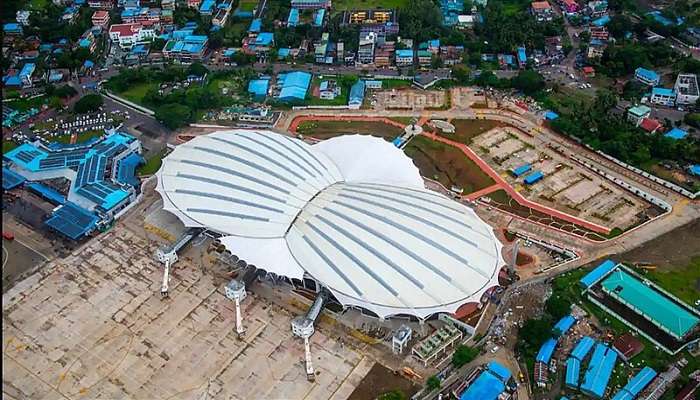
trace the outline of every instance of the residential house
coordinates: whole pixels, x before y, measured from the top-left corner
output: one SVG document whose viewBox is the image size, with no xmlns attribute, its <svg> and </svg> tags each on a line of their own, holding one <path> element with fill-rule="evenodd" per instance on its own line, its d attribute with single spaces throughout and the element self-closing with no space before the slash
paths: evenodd
<svg viewBox="0 0 700 400">
<path fill-rule="evenodd" d="M 588 49 L 586 56 L 588 60 L 594 60 L 602 57 L 604 52 L 608 45 L 604 44 L 598 44 L 590 43 Z"/>
<path fill-rule="evenodd" d="M 635 71 L 635 79 L 640 82 L 646 85 L 651 86 L 657 86 L 660 82 L 660 76 L 654 71 L 646 69 L 642 67 L 638 67 Z"/>
<path fill-rule="evenodd" d="M 110 17 L 109 16 L 109 12 L 108 12 L 104 10 L 98 10 L 93 13 L 92 18 L 92 22 L 93 26 L 97 27 L 106 28 L 109 26 Z"/>
<path fill-rule="evenodd" d="M 26 63 L 20 71 L 18 75 L 23 87 L 32 87 L 32 78 L 34 73 L 36 69 L 36 65 L 33 63 Z"/>
<path fill-rule="evenodd" d="M 170 9 L 162 9 L 161 12 L 161 17 L 160 21 L 162 25 L 172 25 L 174 22 L 174 11 Z"/>
<path fill-rule="evenodd" d="M 584 66 L 582 69 L 583 74 L 585 78 L 591 78 L 595 77 L 595 71 L 594 67 L 590 66 Z"/>
<path fill-rule="evenodd" d="M 216 2 L 215 0 L 203 0 L 199 9 L 199 13 L 204 16 L 212 16 L 214 12 L 215 8 Z"/>
<path fill-rule="evenodd" d="M 91 29 L 84 33 L 78 41 L 78 47 L 88 49 L 91 53 L 94 52 L 97 46 L 97 41 Z"/>
<path fill-rule="evenodd" d="M 674 87 L 677 97 L 676 102 L 680 105 L 695 105 L 700 97 L 697 78 L 696 74 L 678 74 Z"/>
<path fill-rule="evenodd" d="M 443 25 L 448 26 L 455 26 L 458 22 L 458 16 L 463 13 L 464 7 L 464 0 L 440 0 L 439 5 L 442 13 L 443 21 Z"/>
<path fill-rule="evenodd" d="M 357 63 L 361 65 L 372 65 L 374 62 L 374 54 L 376 45 L 377 37 L 376 33 L 371 32 L 364 36 L 360 36 L 359 44 L 358 46 Z"/>
<path fill-rule="evenodd" d="M 316 44 L 314 50 L 315 62 L 323 64 L 332 64 L 334 58 L 330 55 L 332 46 L 334 47 L 329 40 L 329 33 L 325 31 L 322 35 L 320 42 Z"/>
<path fill-rule="evenodd" d="M 161 0 L 161 4 L 160 5 L 162 10 L 175 10 L 176 8 L 176 0 Z"/>
<path fill-rule="evenodd" d="M 391 41 L 387 41 L 380 44 L 376 47 L 374 57 L 374 61 L 375 67 L 380 68 L 384 68 L 392 66 L 392 59 L 394 55 L 395 51 L 395 42 Z"/>
<path fill-rule="evenodd" d="M 325 80 L 320 83 L 319 88 L 319 98 L 326 100 L 333 100 L 341 94 L 341 88 L 338 86 L 336 81 L 330 80 Z"/>
<path fill-rule="evenodd" d="M 21 25 L 17 23 L 5 23 L 3 26 L 3 33 L 6 35 L 14 36 L 18 36 L 23 34 L 23 30 L 22 25 Z"/>
<path fill-rule="evenodd" d="M 79 11 L 78 7 L 72 6 L 68 7 L 67 6 L 64 10 L 61 18 L 63 22 L 70 24 L 74 23 L 79 15 Z"/>
<path fill-rule="evenodd" d="M 657 120 L 649 118 L 643 118 L 638 126 L 645 131 L 651 134 L 652 134 L 656 132 L 664 126 Z"/>
<path fill-rule="evenodd" d="M 109 37 L 112 42 L 119 45 L 123 49 L 130 49 L 133 45 L 150 41 L 156 37 L 155 31 L 151 28 L 147 28 L 139 24 L 112 24 L 109 29 Z"/>
<path fill-rule="evenodd" d="M 545 54 L 549 57 L 555 57 L 561 55 L 562 51 L 562 41 L 561 36 L 555 36 L 551 37 L 545 37 Z"/>
<path fill-rule="evenodd" d="M 675 105 L 676 99 L 676 94 L 674 90 L 666 88 L 658 87 L 654 87 L 651 92 L 649 99 L 652 104 L 667 106 L 671 107 Z"/>
<path fill-rule="evenodd" d="M 549 21 L 553 20 L 553 13 L 551 5 L 546 1 L 536 1 L 531 3 L 530 12 L 535 17 L 538 22 Z"/>
<path fill-rule="evenodd" d="M 464 55 L 464 46 L 440 46 L 440 54 L 439 56 L 445 66 L 452 66 L 461 63 Z"/>
<path fill-rule="evenodd" d="M 562 3 L 562 10 L 567 13 L 572 14 L 574 14 L 580 11 L 580 6 L 576 0 L 563 0 Z"/>
<path fill-rule="evenodd" d="M 359 80 L 354 84 L 352 85 L 350 89 L 348 105 L 350 109 L 359 109 L 362 105 L 364 98 L 366 88 L 363 80 Z"/>
<path fill-rule="evenodd" d="M 336 62 L 340 64 L 344 62 L 345 52 L 344 42 L 338 42 L 336 45 Z"/>
<path fill-rule="evenodd" d="M 416 54 L 417 56 L 417 60 L 420 67 L 429 67 L 431 64 L 433 55 L 430 51 L 426 50 L 418 50 Z"/>
<path fill-rule="evenodd" d="M 414 54 L 412 49 L 399 49 L 395 51 L 395 60 L 396 66 L 400 67 L 413 66 L 414 62 Z"/>
<path fill-rule="evenodd" d="M 373 10 L 355 10 L 343 12 L 341 21 L 341 25 L 361 25 L 361 33 L 365 35 L 372 32 L 386 36 L 399 33 L 399 28 L 398 15 L 395 9 L 379 9 Z"/>
<path fill-rule="evenodd" d="M 594 1 L 589 1 L 584 10 L 584 13 L 590 16 L 590 18 L 597 18 L 607 14 L 608 6 L 608 2 L 604 0 L 596 0 Z"/>
<path fill-rule="evenodd" d="M 589 32 L 591 40 L 607 41 L 609 38 L 609 33 L 607 29 L 603 26 L 597 27 L 599 26 L 592 26 L 590 27 L 589 28 Z"/>
<path fill-rule="evenodd" d="M 524 69 L 526 67 L 527 63 L 527 56 L 525 47 L 521 46 L 517 48 L 517 59 L 518 65 L 520 69 Z"/>
<path fill-rule="evenodd" d="M 189 8 L 193 8 L 197 9 L 200 7 L 202 0 L 187 0 L 187 7 Z"/>
<path fill-rule="evenodd" d="M 628 109 L 627 114 L 627 120 L 636 126 L 639 126 L 644 118 L 648 118 L 651 114 L 651 110 L 648 106 L 642 105 L 638 105 Z"/>
<path fill-rule="evenodd" d="M 499 66 L 499 69 L 508 69 L 512 68 L 516 66 L 515 57 L 511 54 L 498 54 L 497 57 L 498 62 Z"/>
<path fill-rule="evenodd" d="M 140 7 L 138 8 L 128 8 L 123 10 L 121 14 L 122 23 L 138 23 L 146 26 L 156 24 L 160 22 L 161 16 L 161 9 L 157 8 Z"/>
<path fill-rule="evenodd" d="M 323 27 L 325 24 L 326 17 L 327 13 L 325 8 L 322 8 L 315 11 L 314 14 L 313 18 L 312 25 L 316 27 Z"/>
</svg>

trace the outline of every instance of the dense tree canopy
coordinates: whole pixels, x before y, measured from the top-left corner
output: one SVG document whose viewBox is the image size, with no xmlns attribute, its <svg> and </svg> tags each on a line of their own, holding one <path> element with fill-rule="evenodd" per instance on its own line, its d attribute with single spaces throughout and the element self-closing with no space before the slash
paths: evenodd
<svg viewBox="0 0 700 400">
<path fill-rule="evenodd" d="M 81 114 L 86 113 L 98 111 L 103 104 L 103 100 L 101 95 L 97 94 L 89 94 L 84 96 L 74 104 L 74 112 Z"/>
<path fill-rule="evenodd" d="M 545 86 L 544 78 L 537 72 L 533 70 L 525 70 L 518 73 L 518 75 L 511 80 L 512 87 L 523 92 L 524 94 L 528 95 L 532 95 L 542 90 Z"/>
<path fill-rule="evenodd" d="M 169 103 L 161 106 L 156 109 L 155 114 L 156 119 L 162 123 L 167 127 L 171 129 L 176 129 L 183 126 L 191 120 L 192 116 L 192 112 L 190 108 L 184 105 L 173 103 Z"/>
<path fill-rule="evenodd" d="M 467 364 L 475 359 L 479 354 L 479 350 L 465 345 L 459 345 L 453 355 L 452 359 L 452 363 L 454 367 L 458 368 L 462 366 Z"/>
<path fill-rule="evenodd" d="M 431 0 L 409 0 L 407 7 L 401 10 L 399 14 L 399 20 L 401 28 L 401 35 L 409 38 L 413 38 L 415 42 L 419 43 L 431 39 L 440 37 L 442 32 L 442 14 L 436 3 Z"/>
</svg>

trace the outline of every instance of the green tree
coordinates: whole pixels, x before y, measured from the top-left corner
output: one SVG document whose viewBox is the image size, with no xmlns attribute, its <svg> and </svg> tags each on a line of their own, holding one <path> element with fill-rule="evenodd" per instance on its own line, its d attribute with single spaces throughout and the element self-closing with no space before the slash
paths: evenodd
<svg viewBox="0 0 700 400">
<path fill-rule="evenodd" d="M 439 37 L 442 30 L 442 16 L 439 8 L 436 3 L 431 0 L 409 0 L 408 6 L 400 11 L 399 16 L 399 20 L 401 27 L 402 36 L 412 38 L 418 42 L 422 42 L 432 38 Z"/>
<path fill-rule="evenodd" d="M 393 390 L 382 394 L 376 399 L 380 400 L 406 400 L 406 395 L 401 391 L 397 389 L 398 390 Z"/>
<path fill-rule="evenodd" d="M 192 110 L 187 106 L 174 103 L 169 103 L 161 106 L 156 109 L 155 114 L 156 119 L 163 123 L 167 127 L 171 129 L 176 129 L 183 126 L 191 120 L 192 116 Z"/>
<path fill-rule="evenodd" d="M 439 378 L 435 375 L 432 375 L 427 379 L 426 384 L 427 389 L 431 392 L 437 389 L 441 386 L 441 382 Z"/>
<path fill-rule="evenodd" d="M 200 77 L 202 77 L 208 73 L 210 71 L 200 62 L 195 62 L 190 65 L 187 69 L 187 75 L 194 75 Z"/>
<path fill-rule="evenodd" d="M 479 350 L 465 345 L 459 345 L 452 357 L 452 363 L 454 367 L 458 368 L 474 360 L 479 354 Z"/>
<path fill-rule="evenodd" d="M 513 88 L 520 90 L 527 95 L 532 95 L 540 91 L 545 87 L 544 78 L 537 72 L 533 70 L 526 70 L 520 72 L 517 76 L 512 79 L 511 84 Z"/>
<path fill-rule="evenodd" d="M 547 312 L 554 320 L 558 320 L 563 317 L 569 314 L 571 309 L 571 302 L 562 296 L 558 294 L 554 294 L 545 302 L 545 308 Z"/>
<path fill-rule="evenodd" d="M 97 94 L 89 94 L 84 96 L 74 104 L 74 112 L 81 114 L 90 112 L 94 112 L 98 110 L 103 104 L 103 100 L 101 95 Z"/>
</svg>

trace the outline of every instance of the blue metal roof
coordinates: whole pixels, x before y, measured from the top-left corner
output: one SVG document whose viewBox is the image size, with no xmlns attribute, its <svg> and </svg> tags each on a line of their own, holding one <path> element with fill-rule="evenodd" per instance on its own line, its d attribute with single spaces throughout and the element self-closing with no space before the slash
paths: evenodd
<svg viewBox="0 0 700 400">
<path fill-rule="evenodd" d="M 675 96 L 675 93 L 673 89 L 658 87 L 654 87 L 652 90 L 652 95 L 672 96 Z"/>
<path fill-rule="evenodd" d="M 349 99 L 349 104 L 362 104 L 364 99 L 365 89 L 365 84 L 363 80 L 359 80 L 350 88 Z"/>
<path fill-rule="evenodd" d="M 635 70 L 635 76 L 641 77 L 649 81 L 658 81 L 659 79 L 659 75 L 654 71 L 641 67 L 640 67 Z"/>
<path fill-rule="evenodd" d="M 670 138 L 673 139 L 679 140 L 685 138 L 688 134 L 688 132 L 679 128 L 675 127 L 673 129 L 665 134 L 665 136 Z"/>
<path fill-rule="evenodd" d="M 548 364 L 557 345 L 557 341 L 553 338 L 549 338 L 541 347 L 536 357 L 536 361 Z"/>
<path fill-rule="evenodd" d="M 692 165 L 689 169 L 689 172 L 694 175 L 699 176 L 700 176 L 700 164 L 694 164 L 696 165 Z"/>
<path fill-rule="evenodd" d="M 495 361 L 490 361 L 487 365 L 488 370 L 494 375 L 499 378 L 500 378 L 503 383 L 507 383 L 509 379 L 510 379 L 512 375 L 510 370 L 501 364 Z"/>
<path fill-rule="evenodd" d="M 606 260 L 582 278 L 580 279 L 579 283 L 583 286 L 587 288 L 591 286 L 601 279 L 615 268 L 616 263 L 611 260 Z"/>
<path fill-rule="evenodd" d="M 27 77 L 31 76 L 31 75 L 34 71 L 36 69 L 36 65 L 33 63 L 26 63 L 22 68 L 18 74 L 21 79 Z"/>
<path fill-rule="evenodd" d="M 215 0 L 204 0 L 201 5 L 199 11 L 201 13 L 211 13 L 216 3 Z"/>
<path fill-rule="evenodd" d="M 139 185 L 139 181 L 136 175 L 136 170 L 139 165 L 145 162 L 143 158 L 139 154 L 135 153 L 132 153 L 118 161 L 117 174 L 116 178 L 118 182 L 130 185 L 135 187 Z"/>
<path fill-rule="evenodd" d="M 269 80 L 265 79 L 256 79 L 249 82 L 248 88 L 248 92 L 255 96 L 264 97 L 268 94 L 267 93 L 269 85 Z"/>
<path fill-rule="evenodd" d="M 267 46 L 271 45 L 274 41 L 274 34 L 271 32 L 261 32 L 256 36 L 255 45 Z"/>
<path fill-rule="evenodd" d="M 611 20 L 609 16 L 607 15 L 601 16 L 603 17 L 598 18 L 591 22 L 592 25 L 600 27 L 607 25 L 610 21 Z"/>
<path fill-rule="evenodd" d="M 290 48 L 279 48 L 278 51 L 278 57 L 281 58 L 285 58 L 289 56 L 290 52 Z"/>
<path fill-rule="evenodd" d="M 299 22 L 300 17 L 299 12 L 299 10 L 295 8 L 291 8 L 288 16 L 287 23 L 288 25 L 293 27 L 297 25 Z"/>
<path fill-rule="evenodd" d="M 580 361 L 577 359 L 572 357 L 567 359 L 566 366 L 566 371 L 565 382 L 566 386 L 573 388 L 577 388 L 579 384 L 580 368 Z"/>
<path fill-rule="evenodd" d="M 534 171 L 534 172 L 524 178 L 524 183 L 530 185 L 535 183 L 540 180 L 544 177 L 543 173 L 540 171 Z"/>
<path fill-rule="evenodd" d="M 406 58 L 411 57 L 409 58 L 413 58 L 413 50 L 409 49 L 399 49 L 395 51 L 396 57 Z"/>
<path fill-rule="evenodd" d="M 578 343 L 571 353 L 570 356 L 579 360 L 582 361 L 588 353 L 595 343 L 595 341 L 592 337 L 588 336 L 584 336 Z"/>
<path fill-rule="evenodd" d="M 44 223 L 50 227 L 70 238 L 76 240 L 88 233 L 94 229 L 98 220 L 97 216 L 91 212 L 71 202 L 67 202 L 51 214 L 53 215 Z"/>
<path fill-rule="evenodd" d="M 257 18 L 252 20 L 250 26 L 248 30 L 249 32 L 256 33 L 260 32 L 262 27 L 262 20 L 259 18 Z"/>
<path fill-rule="evenodd" d="M 517 50 L 518 62 L 523 64 L 527 62 L 527 60 L 526 51 L 524 47 L 518 47 Z"/>
<path fill-rule="evenodd" d="M 565 333 L 575 324 L 576 320 L 573 316 L 569 315 L 567 315 L 559 320 L 553 328 L 557 330 L 563 334 Z"/>
<path fill-rule="evenodd" d="M 524 164 L 512 170 L 512 174 L 516 177 L 518 177 L 530 171 L 531 169 L 531 164 Z"/>
<path fill-rule="evenodd" d="M 600 342 L 596 347 L 581 385 L 581 391 L 597 398 L 602 398 L 606 390 L 608 382 L 614 368 L 617 358 L 617 353 Z"/>
<path fill-rule="evenodd" d="M 2 173 L 2 184 L 3 190 L 9 190 L 21 185 L 26 179 L 22 175 L 18 174 L 11 170 L 3 166 Z"/>
<path fill-rule="evenodd" d="M 657 374 L 655 370 L 647 366 L 641 370 L 614 396 L 612 400 L 632 400 L 655 378 Z"/>
<path fill-rule="evenodd" d="M 559 115 L 555 112 L 548 110 L 544 113 L 544 118 L 548 120 L 553 120 L 559 118 Z"/>
<path fill-rule="evenodd" d="M 312 75 L 310 73 L 299 71 L 295 71 L 283 75 L 283 79 L 282 88 L 280 92 L 279 98 L 284 101 L 297 100 L 301 100 L 305 99 L 311 80 Z"/>
<path fill-rule="evenodd" d="M 313 25 L 316 26 L 322 26 L 323 24 L 324 19 L 326 11 L 327 10 L 322 8 L 322 9 L 317 10 L 317 11 L 314 16 L 314 20 Z"/>
<path fill-rule="evenodd" d="M 496 400 L 500 394 L 505 391 L 505 386 L 501 380 L 487 371 L 484 371 L 477 377 L 461 395 L 459 400 Z"/>
</svg>

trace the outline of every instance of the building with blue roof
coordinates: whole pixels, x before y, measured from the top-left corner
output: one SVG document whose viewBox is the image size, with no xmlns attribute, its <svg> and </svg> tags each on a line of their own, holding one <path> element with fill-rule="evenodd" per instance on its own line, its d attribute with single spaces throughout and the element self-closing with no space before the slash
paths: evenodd
<svg viewBox="0 0 700 400">
<path fill-rule="evenodd" d="M 612 400 L 634 400 L 645 387 L 651 383 L 651 382 L 657 375 L 655 370 L 647 366 L 646 366 L 641 370 L 620 390 L 616 393 Z"/>
<path fill-rule="evenodd" d="M 134 187 L 139 186 L 140 182 L 136 175 L 136 171 L 139 166 L 145 163 L 145 161 L 142 156 L 134 152 L 118 160 L 116 166 L 116 173 L 115 180 L 120 183 Z"/>
<path fill-rule="evenodd" d="M 693 164 L 695 165 L 691 165 L 688 169 L 690 174 L 697 176 L 700 176 L 700 164 Z"/>
<path fill-rule="evenodd" d="M 274 34 L 271 32 L 261 32 L 256 36 L 254 44 L 257 46 L 270 47 L 274 45 Z"/>
<path fill-rule="evenodd" d="M 46 221 L 46 225 L 73 240 L 77 240 L 94 231 L 97 225 L 99 218 L 93 213 L 74 203 L 68 202 L 53 212 L 51 217 Z"/>
<path fill-rule="evenodd" d="M 688 134 L 688 132 L 682 129 L 675 127 L 665 134 L 665 136 L 675 140 L 680 140 L 685 138 Z"/>
<path fill-rule="evenodd" d="M 561 336 L 562 335 L 564 334 L 576 323 L 576 319 L 572 315 L 567 315 L 559 320 L 554 326 L 554 330 L 559 332 Z"/>
<path fill-rule="evenodd" d="M 676 95 L 675 90 L 661 87 L 653 87 L 650 96 L 650 103 L 654 104 L 666 106 L 674 106 L 676 101 Z"/>
<path fill-rule="evenodd" d="M 519 177 L 528 172 L 531 170 L 531 164 L 525 164 L 520 166 L 519 166 L 511 170 L 511 174 L 515 177 Z"/>
<path fill-rule="evenodd" d="M 249 81 L 248 88 L 248 92 L 254 96 L 258 100 L 264 99 L 267 95 L 270 79 L 255 79 Z"/>
<path fill-rule="evenodd" d="M 524 178 L 523 182 L 527 185 L 531 185 L 536 183 L 544 178 L 544 174 L 540 171 L 539 170 L 533 172 Z"/>
<path fill-rule="evenodd" d="M 287 21 L 287 25 L 291 27 L 294 27 L 298 25 L 300 20 L 300 14 L 299 10 L 295 8 L 291 8 L 288 17 Z"/>
<path fill-rule="evenodd" d="M 479 375 L 460 396 L 460 400 L 497 400 L 500 395 L 504 392 L 506 387 L 504 383 L 500 378 L 486 370 Z"/>
<path fill-rule="evenodd" d="M 364 80 L 359 80 L 351 86 L 349 94 L 348 102 L 348 106 L 352 109 L 359 109 L 362 105 L 364 98 L 366 87 Z"/>
<path fill-rule="evenodd" d="M 26 63 L 19 72 L 18 76 L 23 86 L 28 87 L 32 85 L 32 77 L 36 69 L 36 65 L 33 63 Z"/>
<path fill-rule="evenodd" d="M 567 359 L 566 363 L 566 367 L 565 382 L 566 386 L 573 389 L 577 389 L 579 385 L 580 372 L 580 368 L 581 362 L 577 359 L 572 357 Z"/>
<path fill-rule="evenodd" d="M 173 59 L 182 62 L 189 62 L 197 60 L 201 60 L 208 46 L 208 37 L 204 35 L 189 35 L 180 40 L 172 39 L 167 42 L 163 49 L 163 54 L 166 59 Z"/>
<path fill-rule="evenodd" d="M 280 74 L 278 77 L 281 89 L 278 98 L 283 102 L 303 101 L 306 97 L 311 81 L 312 76 L 310 73 L 299 71 L 295 71 L 284 74 Z"/>
<path fill-rule="evenodd" d="M 259 18 L 257 18 L 252 20 L 249 27 L 248 32 L 253 33 L 258 33 L 261 31 L 262 27 L 262 20 Z"/>
<path fill-rule="evenodd" d="M 320 27 L 322 27 L 324 24 L 326 12 L 326 8 L 322 8 L 317 10 L 314 14 L 313 21 L 313 26 Z"/>
<path fill-rule="evenodd" d="M 611 260 L 606 260 L 590 272 L 580 279 L 579 284 L 585 288 L 589 288 L 602 279 L 615 269 L 617 264 Z"/>
<path fill-rule="evenodd" d="M 412 49 L 396 49 L 395 52 L 395 62 L 397 66 L 412 66 L 414 63 L 414 53 Z"/>
<path fill-rule="evenodd" d="M 610 22 L 611 19 L 610 19 L 609 15 L 605 15 L 596 19 L 591 22 L 591 25 L 599 27 L 602 27 L 606 25 Z"/>
<path fill-rule="evenodd" d="M 588 336 L 583 336 L 579 341 L 575 348 L 571 351 L 570 357 L 578 359 L 579 361 L 583 361 L 583 360 L 591 349 L 595 345 L 596 341 L 592 337 Z"/>
<path fill-rule="evenodd" d="M 22 35 L 23 33 L 23 29 L 21 24 L 17 23 L 5 23 L 3 26 L 3 30 L 4 34 L 9 35 Z"/>
<path fill-rule="evenodd" d="M 654 20 L 662 25 L 667 26 L 675 25 L 676 26 L 682 25 L 684 22 L 684 18 L 678 16 L 675 21 L 668 18 L 661 13 L 661 11 L 655 10 L 646 14 L 651 16 Z"/>
<path fill-rule="evenodd" d="M 23 176 L 13 171 L 8 168 L 3 166 L 2 173 L 2 184 L 3 190 L 9 190 L 17 187 L 21 185 L 27 180 Z"/>
<path fill-rule="evenodd" d="M 491 361 L 487 363 L 487 370 L 491 373 L 497 377 L 505 384 L 507 383 L 512 376 L 512 374 L 510 370 L 501 364 L 495 361 Z"/>
<path fill-rule="evenodd" d="M 289 57 L 291 49 L 289 48 L 279 48 L 278 51 L 278 59 L 284 59 L 288 57 Z"/>
<path fill-rule="evenodd" d="M 525 47 L 521 46 L 517 48 L 517 54 L 518 64 L 520 68 L 524 68 L 526 66 L 527 62 L 527 56 Z"/>
<path fill-rule="evenodd" d="M 548 364 L 552 356 L 557 345 L 557 340 L 553 338 L 549 338 L 548 340 L 544 342 L 539 351 L 536 357 L 536 362 L 541 362 L 545 364 Z"/>
<path fill-rule="evenodd" d="M 464 0 L 440 0 L 439 3 L 443 18 L 443 25 L 450 26 L 457 24 L 458 20 L 458 16 L 463 13 L 464 7 Z"/>
<path fill-rule="evenodd" d="M 216 0 L 204 0 L 201 4 L 199 10 L 199 11 L 201 15 L 212 15 L 216 4 Z"/>
<path fill-rule="evenodd" d="M 603 398 L 610 378 L 617 360 L 617 354 L 618 353 L 601 343 L 596 346 L 581 384 L 580 388 L 583 393 L 596 398 Z"/>
<path fill-rule="evenodd" d="M 558 118 L 559 118 L 559 116 L 556 112 L 548 110 L 544 112 L 544 118 L 547 120 L 554 120 Z"/>
<path fill-rule="evenodd" d="M 651 86 L 657 86 L 660 82 L 660 77 L 657 72 L 642 67 L 638 67 L 635 71 L 635 79 L 640 82 L 646 85 Z"/>
</svg>

